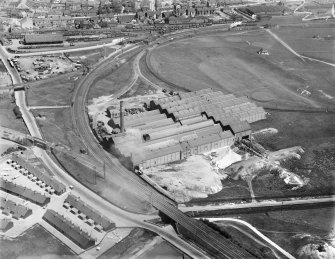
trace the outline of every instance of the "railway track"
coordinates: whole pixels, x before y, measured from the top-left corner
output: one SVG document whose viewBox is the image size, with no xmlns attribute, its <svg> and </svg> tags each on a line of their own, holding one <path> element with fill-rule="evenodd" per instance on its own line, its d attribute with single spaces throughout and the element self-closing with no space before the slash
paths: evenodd
<svg viewBox="0 0 335 259">
<path fill-rule="evenodd" d="M 111 64 L 115 64 L 118 58 L 128 54 L 134 55 L 138 54 L 139 49 L 130 49 L 122 53 L 115 56 L 107 62 L 102 64 L 85 76 L 75 90 L 72 109 L 71 109 L 74 126 L 77 130 L 81 138 L 85 141 L 90 154 L 98 161 L 106 164 L 106 174 L 111 172 L 117 181 L 117 177 L 124 182 L 127 182 L 127 188 L 131 188 L 141 198 L 147 201 L 174 221 L 182 226 L 191 233 L 192 239 L 202 247 L 202 249 L 215 258 L 254 258 L 254 257 L 219 234 L 203 223 L 189 217 L 182 212 L 171 203 L 170 199 L 159 193 L 142 179 L 122 166 L 117 159 L 112 157 L 112 155 L 103 149 L 101 147 L 91 131 L 85 107 L 86 103 L 86 97 L 90 87 L 94 81 L 100 74 L 105 72 L 109 69 Z"/>
</svg>

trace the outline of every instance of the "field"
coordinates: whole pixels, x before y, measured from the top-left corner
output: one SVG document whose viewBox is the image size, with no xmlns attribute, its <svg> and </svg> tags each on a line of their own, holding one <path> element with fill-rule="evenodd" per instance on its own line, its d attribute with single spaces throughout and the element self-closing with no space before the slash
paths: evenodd
<svg viewBox="0 0 335 259">
<path fill-rule="evenodd" d="M 61 108 L 57 109 L 40 109 L 32 110 L 33 113 L 41 130 L 45 140 L 52 142 L 56 144 L 60 143 L 67 146 L 71 148 L 72 151 L 79 153 L 81 148 L 85 147 L 84 145 L 76 134 L 72 124 L 71 113 L 70 108 Z"/>
<path fill-rule="evenodd" d="M 111 66 L 111 68 L 101 75 L 96 79 L 93 85 L 90 89 L 88 95 L 88 100 L 102 96 L 106 96 L 111 95 L 115 93 L 123 87 L 131 83 L 132 77 L 132 62 L 133 58 L 130 58 L 126 60 L 121 60 L 119 65 L 115 65 Z"/>
<path fill-rule="evenodd" d="M 28 131 L 24 122 L 23 119 L 17 119 L 13 111 L 14 107 L 15 107 L 15 103 L 12 103 L 9 96 L 6 94 L 2 94 L 4 95 L 0 95 L 0 126 L 1 126 L 13 129 L 23 133 L 28 133 Z"/>
<path fill-rule="evenodd" d="M 297 252 L 299 248 L 307 243 L 314 243 L 312 242 L 320 243 L 320 240 L 327 240 L 329 235 L 334 232 L 335 207 L 328 207 L 326 208 L 319 208 L 304 210 L 295 210 L 248 214 L 242 214 L 238 217 L 247 221 L 268 237 L 273 241 L 293 255 L 297 257 Z"/>
<path fill-rule="evenodd" d="M 168 258 L 175 259 L 180 258 L 184 258 L 181 252 L 173 247 L 166 241 L 162 241 L 155 245 L 139 255 L 135 255 L 138 251 L 146 246 L 152 239 L 156 237 L 154 233 L 140 228 L 136 228 L 124 239 L 99 257 L 99 259 L 126 258 L 132 257 L 142 259 L 148 258 L 153 259 Z M 187 255 L 185 258 L 188 258 Z"/>
<path fill-rule="evenodd" d="M 2 60 L 0 60 L 0 72 L 7 72 L 6 66 L 3 64 Z"/>
<path fill-rule="evenodd" d="M 309 61 L 303 61 L 291 53 L 264 30 L 241 32 L 239 34 L 223 33 L 213 36 L 190 38 L 158 47 L 151 53 L 150 62 L 156 73 L 173 83 L 192 90 L 197 90 L 210 87 L 220 90 L 226 93 L 233 93 L 237 95 L 247 95 L 266 107 L 268 104 L 280 107 L 315 107 L 334 106 L 335 91 L 332 84 L 335 78 L 332 67 Z M 259 55 L 255 52 L 261 48 L 268 49 L 270 56 Z M 302 95 L 301 92 L 306 89 L 311 95 Z"/>
<path fill-rule="evenodd" d="M 71 103 L 72 96 L 75 88 L 80 79 L 78 79 L 78 73 L 71 73 L 71 75 L 65 75 L 58 77 L 54 79 L 49 79 L 43 80 L 30 86 L 30 88 L 26 91 L 28 104 L 30 106 L 37 106 L 70 105 Z"/>
<path fill-rule="evenodd" d="M 65 258 L 69 259 L 78 258 L 67 246 L 62 243 L 43 228 L 39 225 L 35 225 L 20 236 L 14 240 L 4 239 L 1 236 L 0 243 L 0 258 L 52 258 L 56 259 Z"/>
<path fill-rule="evenodd" d="M 292 26 L 288 27 L 281 27 L 277 29 L 272 29 L 276 34 L 288 44 L 296 51 L 300 54 L 310 57 L 330 62 L 335 62 L 335 44 L 334 46 L 335 38 L 335 27 L 333 23 L 331 28 L 325 26 L 325 24 L 311 24 L 311 25 L 303 27 Z M 313 36 L 319 36 L 319 39 L 313 39 Z"/>
<path fill-rule="evenodd" d="M 291 190 L 284 185 L 274 181 L 272 177 L 260 177 L 253 180 L 253 188 L 256 196 L 272 196 L 303 195 L 334 194 L 335 190 L 334 184 L 335 180 L 335 133 L 334 129 L 335 125 L 335 114 L 321 113 L 289 112 L 269 111 L 272 114 L 267 119 L 253 124 L 254 130 L 272 127 L 278 129 L 278 134 L 256 138 L 256 140 L 266 148 L 270 150 L 276 150 L 293 146 L 302 146 L 305 152 L 302 156 L 301 160 L 292 160 L 281 163 L 288 169 L 299 175 L 310 179 L 309 183 L 302 188 L 295 191 Z"/>
</svg>

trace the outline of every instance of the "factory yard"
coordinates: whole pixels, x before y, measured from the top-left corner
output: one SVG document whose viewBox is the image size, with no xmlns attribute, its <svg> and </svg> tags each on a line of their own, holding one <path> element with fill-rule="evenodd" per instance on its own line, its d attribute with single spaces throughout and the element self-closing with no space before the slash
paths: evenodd
<svg viewBox="0 0 335 259">
<path fill-rule="evenodd" d="M 44 56 L 34 56 L 34 58 L 29 57 L 13 58 L 12 62 L 16 68 L 20 75 L 23 81 L 27 82 L 41 79 L 45 79 L 56 75 L 78 70 L 82 67 L 80 62 L 75 63 L 71 61 L 71 60 L 64 56 L 58 56 L 46 55 Z"/>
</svg>

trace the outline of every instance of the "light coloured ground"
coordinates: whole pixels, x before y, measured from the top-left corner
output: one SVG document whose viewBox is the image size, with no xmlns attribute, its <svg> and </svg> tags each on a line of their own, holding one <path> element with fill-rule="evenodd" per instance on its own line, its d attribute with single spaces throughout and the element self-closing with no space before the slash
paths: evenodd
<svg viewBox="0 0 335 259">
<path fill-rule="evenodd" d="M 107 96 L 102 96 L 89 100 L 88 108 L 88 112 L 90 116 L 95 116 L 93 115 L 97 113 L 104 112 L 109 106 L 114 106 L 116 110 L 119 110 L 119 102 L 114 95 L 111 95 Z M 150 102 L 148 101 L 156 99 L 167 96 L 163 93 L 158 93 L 156 94 L 141 96 L 132 97 L 123 99 L 124 103 L 124 108 L 143 107 L 143 103 L 146 102 Z"/>
<path fill-rule="evenodd" d="M 33 58 L 29 57 L 23 57 L 18 59 L 18 65 L 23 69 L 21 70 L 20 75 L 34 80 L 36 76 L 38 76 L 42 78 L 46 78 L 53 74 L 56 74 L 63 73 L 76 70 L 75 65 L 75 64 L 65 57 L 61 56 L 51 56 L 53 57 L 45 56 L 37 56 Z M 46 70 L 43 73 L 43 75 L 40 75 L 37 70 L 36 72 L 34 69 L 38 64 L 39 63 L 45 65 L 45 64 L 50 65 L 50 71 Z M 34 65 L 34 61 L 35 63 L 37 65 Z"/>
<path fill-rule="evenodd" d="M 224 147 L 213 152 L 202 155 L 191 156 L 185 161 L 163 165 L 146 169 L 144 169 L 144 173 L 148 176 L 155 182 L 161 186 L 166 187 L 169 193 L 179 202 L 185 202 L 190 200 L 193 198 L 205 198 L 209 194 L 213 194 L 219 192 L 222 188 L 221 180 L 226 176 L 223 174 L 219 173 L 219 169 L 222 169 L 241 159 L 239 155 L 235 153 L 228 147 Z"/>
<path fill-rule="evenodd" d="M 279 162 L 294 158 L 299 159 L 301 158 L 300 154 L 304 152 L 301 147 L 293 147 L 291 148 L 283 149 L 273 152 L 269 152 L 269 156 L 267 159 L 253 156 L 246 160 L 238 162 L 234 164 L 227 168 L 226 173 L 230 175 L 230 177 L 236 180 L 241 179 L 247 181 L 247 182 L 258 174 L 262 169 L 266 169 L 270 171 L 277 170 L 279 174 L 278 175 L 286 184 L 291 185 L 295 188 L 301 187 L 309 182 L 309 178 L 304 178 L 296 174 L 289 171 L 281 166 Z"/>
</svg>

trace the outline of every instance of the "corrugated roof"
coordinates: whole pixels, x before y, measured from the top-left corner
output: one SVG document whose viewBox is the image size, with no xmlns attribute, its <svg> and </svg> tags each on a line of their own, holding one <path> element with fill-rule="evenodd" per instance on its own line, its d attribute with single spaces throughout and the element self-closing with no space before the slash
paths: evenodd
<svg viewBox="0 0 335 259">
<path fill-rule="evenodd" d="M 141 154 L 134 154 L 132 157 L 133 164 L 138 164 L 142 162 L 143 161 L 160 157 L 170 154 L 182 151 L 182 148 L 180 144 L 172 146 L 171 146 L 160 149 L 155 149 L 154 151 L 144 152 Z"/>
</svg>

